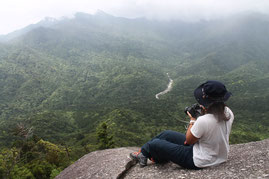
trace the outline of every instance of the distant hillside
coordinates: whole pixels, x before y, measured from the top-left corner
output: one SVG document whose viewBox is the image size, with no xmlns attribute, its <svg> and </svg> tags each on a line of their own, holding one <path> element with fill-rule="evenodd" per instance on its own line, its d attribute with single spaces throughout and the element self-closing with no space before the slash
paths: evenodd
<svg viewBox="0 0 269 179">
<path fill-rule="evenodd" d="M 66 167 L 85 154 L 95 150 L 110 147 L 139 146 L 161 131 L 167 129 L 185 132 L 185 123 L 178 121 L 185 119 L 184 108 L 194 103 L 193 90 L 200 84 L 208 80 L 219 80 L 224 82 L 233 95 L 228 103 L 235 115 L 235 121 L 230 139 L 230 143 L 241 143 L 269 138 L 269 17 L 262 14 L 245 13 L 219 20 L 194 22 L 190 23 L 181 21 L 153 21 L 141 18 L 137 19 L 130 19 L 112 16 L 103 12 L 93 15 L 82 13 L 77 13 L 74 18 L 58 20 L 47 18 L 40 22 L 0 37 L 0 178 L 53 178 Z M 156 100 L 155 95 L 164 90 L 169 82 L 167 72 L 173 80 L 173 90 Z"/>
<path fill-rule="evenodd" d="M 10 145 L 14 139 L 7 130 L 21 122 L 34 127 L 35 134 L 44 139 L 58 143 L 63 140 L 69 145 L 83 149 L 97 143 L 95 130 L 101 122 L 106 122 L 109 126 L 110 133 L 114 135 L 116 146 L 139 145 L 163 129 L 172 129 L 184 132 L 184 125 L 176 120 L 185 118 L 183 111 L 185 107 L 194 103 L 193 92 L 194 88 L 204 81 L 211 79 L 223 81 L 234 95 L 228 103 L 235 113 L 236 118 L 231 139 L 232 143 L 237 143 L 263 139 L 269 136 L 268 125 L 269 109 L 268 105 L 269 97 L 269 19 L 267 15 L 246 13 L 219 20 L 191 23 L 180 21 L 153 21 L 145 19 L 130 19 L 112 16 L 103 12 L 92 15 L 78 12 L 72 19 L 53 20 L 48 18 L 38 23 L 1 37 L 5 41 L 0 44 L 0 92 L 1 126 L 0 143 L 4 146 Z M 157 100 L 154 95 L 166 88 L 169 81 L 166 75 L 168 71 L 174 82 L 172 91 Z"/>
</svg>

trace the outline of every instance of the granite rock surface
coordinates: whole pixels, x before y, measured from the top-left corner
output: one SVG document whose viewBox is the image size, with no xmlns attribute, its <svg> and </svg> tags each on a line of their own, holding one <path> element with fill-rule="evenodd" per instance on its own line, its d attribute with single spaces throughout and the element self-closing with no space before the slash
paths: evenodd
<svg viewBox="0 0 269 179">
<path fill-rule="evenodd" d="M 231 145 L 228 161 L 216 167 L 211 167 L 200 170 L 189 170 L 182 168 L 176 164 L 170 163 L 160 165 L 149 162 L 147 166 L 141 169 L 137 163 L 129 158 L 129 153 L 139 150 L 139 148 L 133 147 L 110 149 L 101 151 L 96 151 L 88 154 L 83 157 L 60 173 L 55 179 L 77 179 L 100 178 L 104 179 L 107 178 L 146 179 L 151 178 L 169 179 L 192 178 L 227 178 L 269 178 L 269 139 L 266 140 L 242 144 Z"/>
</svg>

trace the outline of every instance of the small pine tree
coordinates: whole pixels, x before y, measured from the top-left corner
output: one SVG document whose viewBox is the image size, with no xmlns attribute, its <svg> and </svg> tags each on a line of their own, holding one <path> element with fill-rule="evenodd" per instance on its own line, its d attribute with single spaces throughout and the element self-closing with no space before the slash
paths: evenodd
<svg viewBox="0 0 269 179">
<path fill-rule="evenodd" d="M 112 148 L 114 147 L 113 135 L 109 135 L 108 132 L 108 126 L 106 122 L 102 122 L 97 128 L 96 132 L 97 134 L 97 139 L 99 143 L 98 142 L 99 147 L 97 148 L 101 149 L 105 149 Z"/>
</svg>

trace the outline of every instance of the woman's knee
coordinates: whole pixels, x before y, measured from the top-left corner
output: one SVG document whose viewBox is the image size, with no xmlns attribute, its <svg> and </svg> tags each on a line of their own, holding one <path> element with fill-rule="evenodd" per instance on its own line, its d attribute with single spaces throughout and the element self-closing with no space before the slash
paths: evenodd
<svg viewBox="0 0 269 179">
<path fill-rule="evenodd" d="M 162 137 L 166 138 L 170 138 L 173 137 L 171 138 L 176 137 L 185 137 L 185 135 L 181 133 L 174 131 L 170 130 L 166 130 L 164 131 L 159 135 Z"/>
<path fill-rule="evenodd" d="M 159 136 L 163 137 L 164 136 L 169 136 L 174 132 L 170 130 L 166 130 L 162 132 Z"/>
<path fill-rule="evenodd" d="M 155 150 L 160 148 L 163 144 L 162 145 L 162 140 L 157 138 L 158 139 L 154 139 L 149 143 L 149 147 L 151 150 Z"/>
<path fill-rule="evenodd" d="M 167 131 L 163 131 L 159 136 L 157 136 L 158 139 L 167 140 L 167 141 L 181 145 L 183 145 L 185 140 L 186 140 L 186 138 L 184 134 L 174 131 L 169 130 L 165 130 Z"/>
<path fill-rule="evenodd" d="M 166 130 L 162 132 L 166 133 L 164 134 L 169 134 L 175 132 L 171 130 Z"/>
</svg>

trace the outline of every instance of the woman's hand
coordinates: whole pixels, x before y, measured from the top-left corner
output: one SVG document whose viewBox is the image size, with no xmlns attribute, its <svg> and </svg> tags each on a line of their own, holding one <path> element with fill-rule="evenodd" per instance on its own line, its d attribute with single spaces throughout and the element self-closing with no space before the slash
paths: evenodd
<svg viewBox="0 0 269 179">
<path fill-rule="evenodd" d="M 195 122 L 196 120 L 196 118 L 192 117 L 192 116 L 187 110 L 187 113 L 190 118 L 190 122 Z"/>
<path fill-rule="evenodd" d="M 207 113 L 207 109 L 202 105 L 199 106 L 202 108 L 202 113 L 203 115 Z"/>
</svg>

